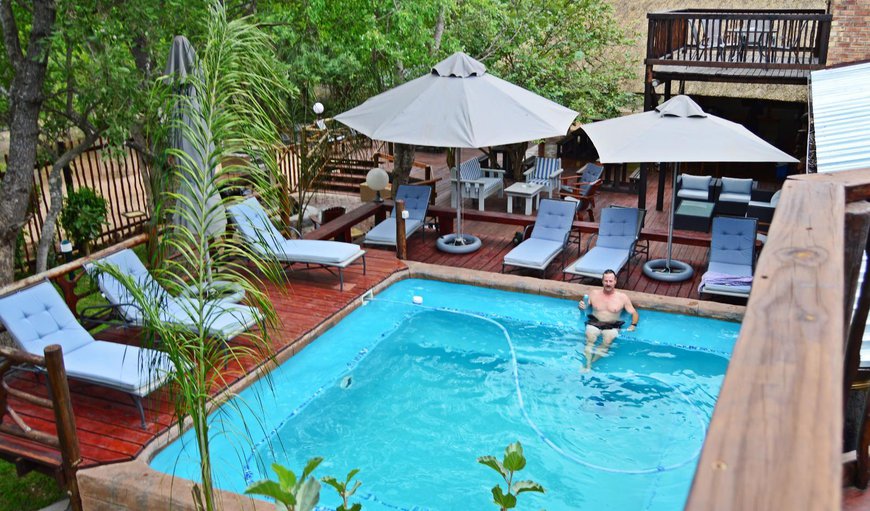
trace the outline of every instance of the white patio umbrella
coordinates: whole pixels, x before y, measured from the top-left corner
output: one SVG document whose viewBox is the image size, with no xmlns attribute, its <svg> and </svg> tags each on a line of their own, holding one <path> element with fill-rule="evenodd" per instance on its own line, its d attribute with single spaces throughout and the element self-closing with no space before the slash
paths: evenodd
<svg viewBox="0 0 870 511">
<path fill-rule="evenodd" d="M 373 139 L 405 144 L 460 148 L 477 148 L 514 143 L 566 134 L 577 113 L 532 92 L 488 74 L 484 65 L 462 52 L 457 52 L 434 66 L 430 73 L 369 99 L 362 104 L 334 118 Z M 469 242 L 462 234 L 461 221 L 461 202 L 457 188 L 457 234 L 451 238 L 459 245 Z M 462 158 L 457 154 L 457 165 Z"/>
<path fill-rule="evenodd" d="M 667 162 L 674 163 L 673 184 L 675 188 L 679 162 L 775 162 L 790 163 L 798 160 L 778 149 L 757 136 L 741 125 L 706 113 L 688 96 L 678 95 L 658 106 L 655 110 L 583 125 L 582 129 L 587 133 L 597 150 L 602 163 L 622 163 Z M 650 261 L 645 268 L 656 268 L 656 272 L 663 269 L 662 280 L 684 280 L 692 276 L 691 268 L 684 263 L 679 263 L 682 273 L 672 272 L 672 245 L 674 208 L 676 202 L 674 189 L 669 220 L 667 259 Z"/>
<path fill-rule="evenodd" d="M 192 206 L 204 210 L 192 212 L 193 216 L 203 215 L 207 223 L 205 231 L 207 236 L 220 236 L 226 231 L 226 214 L 219 195 L 216 190 L 203 201 L 199 198 L 205 191 L 197 185 L 204 177 L 213 180 L 215 170 L 209 161 L 214 149 L 211 133 L 202 116 L 200 101 L 197 97 L 196 88 L 186 79 L 201 72 L 197 63 L 195 50 L 185 36 L 175 36 L 171 47 L 165 74 L 176 92 L 186 96 L 186 101 L 179 101 L 172 115 L 174 124 L 171 134 L 171 146 L 184 152 L 188 156 L 177 163 L 181 165 L 187 175 L 179 184 L 178 194 L 185 198 L 178 201 L 175 208 L 188 208 Z M 175 224 L 188 224 L 184 215 L 176 213 L 173 220 Z"/>
</svg>

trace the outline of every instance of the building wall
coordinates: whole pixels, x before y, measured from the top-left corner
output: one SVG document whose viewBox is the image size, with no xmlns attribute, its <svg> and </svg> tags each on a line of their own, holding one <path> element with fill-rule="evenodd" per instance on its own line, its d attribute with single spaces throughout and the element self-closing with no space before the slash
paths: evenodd
<svg viewBox="0 0 870 511">
<path fill-rule="evenodd" d="M 833 65 L 866 60 L 870 59 L 870 0 L 831 0 L 831 12 L 833 16 L 831 34 L 829 42 L 828 65 Z"/>
</svg>

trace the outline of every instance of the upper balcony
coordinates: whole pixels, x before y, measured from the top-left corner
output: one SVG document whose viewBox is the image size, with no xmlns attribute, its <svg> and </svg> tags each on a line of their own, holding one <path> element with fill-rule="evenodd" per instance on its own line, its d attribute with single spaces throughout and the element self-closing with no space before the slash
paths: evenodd
<svg viewBox="0 0 870 511">
<path fill-rule="evenodd" d="M 688 9 L 658 13 L 648 13 L 648 37 L 645 63 L 650 71 L 648 81 L 654 78 L 668 80 L 722 81 L 752 83 L 784 83 L 805 84 L 810 70 L 825 68 L 832 16 L 821 10 L 722 10 Z"/>
</svg>

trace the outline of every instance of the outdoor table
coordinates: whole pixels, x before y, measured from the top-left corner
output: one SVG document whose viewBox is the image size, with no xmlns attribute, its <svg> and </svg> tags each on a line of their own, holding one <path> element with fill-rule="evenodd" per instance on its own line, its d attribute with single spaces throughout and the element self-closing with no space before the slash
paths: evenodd
<svg viewBox="0 0 870 511">
<path fill-rule="evenodd" d="M 674 229 L 689 230 L 704 232 L 709 232 L 715 204 L 714 203 L 702 201 L 683 200 L 677 208 L 674 214 L 673 224 Z"/>
<path fill-rule="evenodd" d="M 546 188 L 542 185 L 530 183 L 515 183 L 504 190 L 504 192 L 507 197 L 507 213 L 513 213 L 513 208 L 512 206 L 514 197 L 520 197 L 525 198 L 525 215 L 531 215 L 533 201 L 537 199 L 536 207 L 540 207 L 540 194 Z"/>
</svg>

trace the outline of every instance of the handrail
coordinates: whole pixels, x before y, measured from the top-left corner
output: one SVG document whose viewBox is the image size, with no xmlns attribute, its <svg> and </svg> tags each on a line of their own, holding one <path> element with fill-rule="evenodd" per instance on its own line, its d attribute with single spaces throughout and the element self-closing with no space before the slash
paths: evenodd
<svg viewBox="0 0 870 511">
<path fill-rule="evenodd" d="M 867 229 L 850 229 L 854 220 L 847 202 L 870 199 L 870 174 L 865 171 L 793 177 L 787 180 L 758 264 L 743 323 L 714 412 L 686 507 L 689 511 L 723 510 L 838 509 L 841 505 L 841 463 L 843 410 L 844 341 L 852 307 L 851 293 L 847 291 L 847 271 L 866 247 Z M 857 307 L 866 314 L 870 297 L 861 296 Z"/>
<path fill-rule="evenodd" d="M 76 474 L 82 460 L 80 452 L 61 346 L 53 344 L 44 348 L 44 358 L 0 345 L 0 432 L 59 449 L 61 456 L 59 471 L 70 499 L 70 507 L 75 511 L 82 511 L 82 504 Z M 49 395 L 48 399 L 9 386 L 5 379 L 21 364 L 37 367 L 45 368 L 49 386 Z M 9 402 L 10 396 L 37 406 L 52 408 L 55 418 L 56 435 L 32 429 Z M 6 415 L 11 419 L 11 423 L 2 421 Z"/>
<path fill-rule="evenodd" d="M 821 10 L 693 10 L 647 13 L 648 24 L 646 65 L 666 65 L 803 70 L 823 68 L 826 63 L 832 16 Z"/>
</svg>

